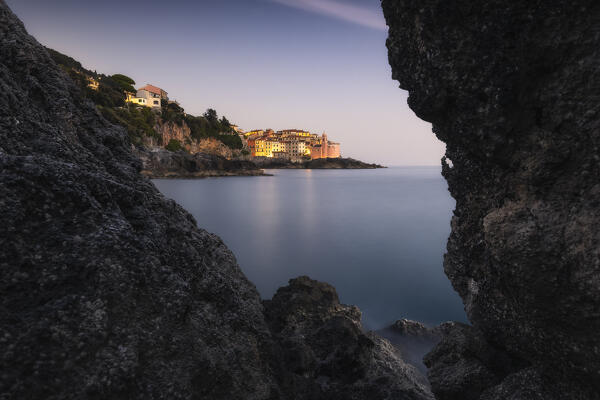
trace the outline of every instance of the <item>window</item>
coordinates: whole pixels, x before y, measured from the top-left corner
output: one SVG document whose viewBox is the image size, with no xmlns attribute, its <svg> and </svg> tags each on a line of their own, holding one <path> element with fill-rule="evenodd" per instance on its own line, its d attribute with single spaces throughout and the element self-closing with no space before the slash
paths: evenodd
<svg viewBox="0 0 600 400">
<path fill-rule="evenodd" d="M 154 100 L 154 104 L 157 105 L 160 103 L 156 100 Z"/>
</svg>

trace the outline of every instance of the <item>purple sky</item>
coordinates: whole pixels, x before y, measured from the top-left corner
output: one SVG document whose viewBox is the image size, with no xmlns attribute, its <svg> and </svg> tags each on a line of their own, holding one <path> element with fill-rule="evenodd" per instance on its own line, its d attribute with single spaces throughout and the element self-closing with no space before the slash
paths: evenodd
<svg viewBox="0 0 600 400">
<path fill-rule="evenodd" d="M 201 114 L 210 106 L 244 129 L 270 128 L 274 129 L 301 128 L 318 133 L 326 132 L 332 140 L 342 142 L 342 155 L 390 165 L 438 165 L 445 147 L 432 135 L 430 125 L 418 119 L 406 104 L 407 95 L 392 79 L 385 46 L 387 31 L 378 0 L 131 0 L 123 1 L 107 0 L 90 2 L 78 0 L 7 0 L 8 4 L 24 22 L 28 30 L 43 44 L 72 56 L 89 69 L 108 74 L 122 73 L 132 77 L 139 86 L 149 83 L 162 87 L 191 114 Z"/>
</svg>

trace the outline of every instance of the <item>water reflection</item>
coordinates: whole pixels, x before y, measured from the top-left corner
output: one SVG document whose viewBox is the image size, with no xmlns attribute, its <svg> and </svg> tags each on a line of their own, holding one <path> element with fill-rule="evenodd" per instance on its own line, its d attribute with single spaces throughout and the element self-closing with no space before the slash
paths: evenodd
<svg viewBox="0 0 600 400">
<path fill-rule="evenodd" d="M 448 320 L 465 320 L 462 304 L 443 273 L 442 262 L 453 203 L 438 168 L 391 168 L 384 170 L 349 171 L 309 170 L 277 170 L 272 177 L 242 177 L 195 180 L 156 180 L 156 185 L 165 195 L 174 199 L 193 214 L 201 227 L 219 235 L 234 252 L 242 269 L 255 284 L 263 297 L 271 297 L 275 290 L 293 277 L 304 275 L 334 284 L 343 302 L 358 305 L 363 312 L 363 321 L 368 327 L 377 328 L 401 317 L 414 319 L 433 324 Z"/>
</svg>

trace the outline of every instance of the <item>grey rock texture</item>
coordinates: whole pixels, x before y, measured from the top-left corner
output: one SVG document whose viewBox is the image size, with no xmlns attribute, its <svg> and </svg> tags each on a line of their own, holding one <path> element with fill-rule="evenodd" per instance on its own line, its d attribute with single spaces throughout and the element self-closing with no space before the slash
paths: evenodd
<svg viewBox="0 0 600 400">
<path fill-rule="evenodd" d="M 267 365 L 258 351 L 269 337 L 256 288 L 243 276 L 232 254 L 217 237 L 197 228 L 194 219 L 174 202 L 166 200 L 148 180 L 139 175 L 140 163 L 132 154 L 124 130 L 105 122 L 90 104 L 83 103 L 74 86 L 1 0 L 0 5 L 0 162 L 0 294 L 0 338 L 2 345 L 0 391 L 2 399 L 158 398 L 266 399 L 274 386 Z"/>
<path fill-rule="evenodd" d="M 152 178 L 193 178 L 223 176 L 247 176 L 264 175 L 264 172 L 255 164 L 249 161 L 237 160 L 229 160 L 224 157 L 214 154 L 200 153 L 190 154 L 184 151 L 173 152 L 163 149 L 134 148 L 133 153 L 138 156 L 142 163 L 142 174 Z"/>
<path fill-rule="evenodd" d="M 510 357 L 501 349 L 494 349 L 477 328 L 459 323 L 445 323 L 440 326 L 438 330 L 444 339 L 425 358 L 425 363 L 430 369 L 428 375 L 431 384 L 439 398 L 453 398 L 465 400 L 479 399 L 480 395 L 486 388 L 496 386 L 505 377 L 513 371 L 525 368 L 529 365 L 523 361 L 519 362 Z"/>
<path fill-rule="evenodd" d="M 312 389 L 332 387 L 354 399 L 390 399 L 399 391 L 410 394 L 409 399 L 431 399 L 431 395 L 412 380 L 412 371 L 383 339 L 363 335 L 357 326 L 356 309 L 324 306 L 339 323 L 328 323 L 322 331 L 298 314 L 297 321 L 312 338 L 324 367 L 292 386 L 285 377 L 295 377 L 296 366 L 288 363 L 284 330 L 270 331 L 280 323 L 265 320 L 264 306 L 254 286 L 243 275 L 234 257 L 219 238 L 198 228 L 195 220 L 177 204 L 164 198 L 141 172 L 142 164 L 133 154 L 124 129 L 108 123 L 81 94 L 4 3 L 0 0 L 0 239 L 0 399 L 62 399 L 259 399 L 270 400 L 304 398 Z M 295 297 L 279 296 L 268 316 L 283 315 L 287 306 L 296 311 Z M 345 339 L 351 348 L 345 357 L 335 346 L 328 350 L 324 342 Z M 363 355 L 360 360 L 348 360 L 351 354 Z"/>
<path fill-rule="evenodd" d="M 600 3 L 591 0 L 557 1 L 383 0 L 382 4 L 389 28 L 388 50 L 394 78 L 409 92 L 409 105 L 421 119 L 432 122 L 434 134 L 448 145 L 442 169 L 456 202 L 444 271 L 462 298 L 475 331 L 467 335 L 467 328 L 449 328 L 442 345 L 454 354 L 453 359 L 439 349 L 427 358 L 432 368 L 432 389 L 440 399 L 471 398 L 494 399 L 569 398 L 594 399 L 600 397 L 600 200 Z M 470 345 L 478 349 L 490 348 L 507 359 L 508 370 L 495 370 L 463 353 Z M 471 379 L 479 389 L 466 397 L 461 393 Z M 437 375 L 445 370 L 447 377 Z"/>
<path fill-rule="evenodd" d="M 440 342 L 441 336 L 439 327 L 430 328 L 419 322 L 406 319 L 399 319 L 391 325 L 376 332 L 381 336 L 389 340 L 401 353 L 404 360 L 417 368 L 423 375 L 427 374 L 427 369 L 423 361 L 424 356 L 432 350 L 434 346 Z M 430 384 L 425 377 L 422 382 L 428 386 Z"/>
<path fill-rule="evenodd" d="M 289 393 L 295 393 L 294 399 L 302 400 L 401 399 L 434 399 L 427 386 L 422 383 L 421 374 L 412 366 L 403 362 L 401 353 L 387 341 L 372 333 L 363 333 L 360 321 L 361 314 L 358 308 L 340 304 L 337 293 L 332 286 L 312 280 L 307 277 L 301 277 L 290 281 L 289 286 L 280 288 L 271 300 L 265 302 L 265 313 L 270 328 L 279 347 L 277 353 L 283 354 L 280 365 L 273 369 L 285 371 L 280 378 L 283 388 Z"/>
</svg>

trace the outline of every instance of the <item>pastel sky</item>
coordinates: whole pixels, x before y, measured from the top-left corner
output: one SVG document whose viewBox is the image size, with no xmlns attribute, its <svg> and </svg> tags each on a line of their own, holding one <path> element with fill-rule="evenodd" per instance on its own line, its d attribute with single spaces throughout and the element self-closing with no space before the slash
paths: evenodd
<svg viewBox="0 0 600 400">
<path fill-rule="evenodd" d="M 200 115 L 210 106 L 243 129 L 273 128 L 278 129 L 301 128 L 317 133 L 326 132 L 331 139 L 342 143 L 342 155 L 390 165 L 439 165 L 445 146 L 432 135 L 430 125 L 418 119 L 406 104 L 407 95 L 392 79 L 385 46 L 387 30 L 378 0 L 108 0 L 98 1 L 74 0 L 6 0 L 9 6 L 24 22 L 29 32 L 45 45 L 67 54 L 80 61 L 86 68 L 107 74 L 122 73 L 132 77 L 139 86 L 149 83 L 162 87 L 191 114 Z"/>
</svg>

